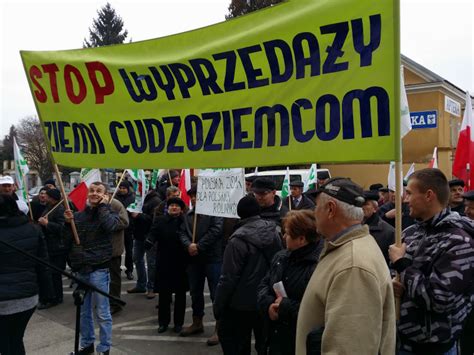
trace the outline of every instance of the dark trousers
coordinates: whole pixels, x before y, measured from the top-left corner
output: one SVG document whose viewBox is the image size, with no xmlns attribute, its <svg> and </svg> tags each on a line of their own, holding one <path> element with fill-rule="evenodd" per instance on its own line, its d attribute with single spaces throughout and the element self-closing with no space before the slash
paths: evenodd
<svg viewBox="0 0 474 355">
<path fill-rule="evenodd" d="M 200 317 L 204 317 L 204 288 L 205 280 L 207 277 L 211 300 L 214 301 L 216 288 L 219 280 L 222 265 L 221 263 L 203 264 L 197 263 L 188 265 L 187 273 L 189 281 L 192 304 L 193 316 Z"/>
<path fill-rule="evenodd" d="M 9 315 L 0 315 L 0 354 L 5 355 L 23 355 L 25 352 L 23 341 L 24 333 L 27 325 L 36 307 L 33 307 L 32 309 L 22 312 Z"/>
<path fill-rule="evenodd" d="M 53 287 L 54 296 L 51 301 L 56 302 L 63 302 L 63 291 L 62 274 L 53 270 L 51 270 L 52 283 Z M 56 255 L 50 256 L 50 263 L 64 271 L 66 266 L 66 261 L 67 255 L 65 254 Z"/>
<path fill-rule="evenodd" d="M 474 309 L 468 316 L 463 326 L 463 331 L 460 340 L 461 355 L 470 355 L 474 354 Z"/>
<path fill-rule="evenodd" d="M 263 344 L 263 320 L 257 311 L 244 311 L 227 309 L 223 312 L 218 329 L 218 334 L 220 342 L 224 355 L 247 355 L 251 354 L 251 335 L 253 330 L 255 338 L 255 348 L 258 354 L 263 354 L 262 350 Z"/>
<path fill-rule="evenodd" d="M 120 298 L 121 292 L 121 256 L 112 257 L 109 269 L 110 273 L 110 281 L 109 290 L 110 294 L 118 298 Z M 113 300 L 111 303 L 112 304 Z"/>
<path fill-rule="evenodd" d="M 125 253 L 125 263 L 126 271 L 129 272 L 133 272 L 133 234 L 129 233 L 125 233 L 124 239 Z"/>
<path fill-rule="evenodd" d="M 160 291 L 159 293 L 158 312 L 158 319 L 159 325 L 168 326 L 170 322 L 171 318 L 171 309 L 170 311 L 172 293 Z M 186 291 L 175 293 L 174 306 L 173 318 L 174 322 L 174 326 L 183 326 L 184 322 L 186 303 Z"/>
</svg>

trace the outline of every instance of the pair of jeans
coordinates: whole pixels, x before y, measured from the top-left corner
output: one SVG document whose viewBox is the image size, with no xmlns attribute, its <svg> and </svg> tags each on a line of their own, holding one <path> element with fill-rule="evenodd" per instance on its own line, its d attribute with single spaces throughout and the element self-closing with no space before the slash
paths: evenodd
<svg viewBox="0 0 474 355">
<path fill-rule="evenodd" d="M 0 315 L 0 354 L 5 355 L 21 355 L 25 354 L 25 350 L 23 340 L 25 330 L 28 323 L 36 308 L 36 306 L 26 311 L 7 315 Z"/>
<path fill-rule="evenodd" d="M 251 336 L 253 331 L 255 338 L 255 348 L 258 354 L 263 354 L 263 318 L 259 315 L 258 311 L 245 311 L 230 309 L 226 309 L 223 313 L 219 321 L 218 333 L 219 339 L 224 355 L 251 355 Z"/>
<path fill-rule="evenodd" d="M 189 282 L 192 305 L 193 316 L 198 317 L 204 317 L 204 289 L 205 279 L 207 278 L 211 301 L 214 301 L 216 288 L 220 277 L 222 264 L 220 263 L 211 263 L 207 264 L 199 263 L 189 265 L 187 271 Z"/>
<path fill-rule="evenodd" d="M 134 240 L 133 255 L 133 260 L 135 265 L 137 276 L 136 288 L 142 290 L 153 291 L 155 278 L 156 262 L 156 245 L 152 248 L 146 252 L 144 245 L 144 241 L 138 240 Z M 147 268 L 145 268 L 145 254 L 146 258 Z"/>
<path fill-rule="evenodd" d="M 94 320 L 93 313 L 94 311 L 99 324 L 99 335 L 100 343 L 96 348 L 98 352 L 104 352 L 110 349 L 112 337 L 112 320 L 108 298 L 95 292 L 87 292 L 84 299 L 84 303 L 81 308 L 80 330 L 81 336 L 80 346 L 83 348 L 95 343 L 94 324 Z M 79 273 L 78 277 L 83 280 L 88 282 L 105 292 L 109 293 L 109 288 L 110 278 L 109 269 L 99 269 L 89 273 Z"/>
</svg>

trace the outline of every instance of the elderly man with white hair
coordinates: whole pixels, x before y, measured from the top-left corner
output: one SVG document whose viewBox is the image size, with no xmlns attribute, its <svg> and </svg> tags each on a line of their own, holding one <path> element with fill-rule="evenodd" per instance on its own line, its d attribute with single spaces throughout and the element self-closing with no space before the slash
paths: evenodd
<svg viewBox="0 0 474 355">
<path fill-rule="evenodd" d="M 361 225 L 364 215 L 362 208 L 364 201 L 362 188 L 350 180 L 343 178 L 334 178 L 329 180 L 319 188 L 316 200 L 315 214 L 317 230 L 326 241 L 318 265 L 309 282 L 300 306 L 297 325 L 296 354 L 318 353 L 325 354 L 394 354 L 396 334 L 395 325 L 395 307 L 391 276 L 383 256 L 375 240 L 369 233 L 368 225 Z"/>
<path fill-rule="evenodd" d="M 18 198 L 18 197 L 15 193 L 15 184 L 13 178 L 10 176 L 6 175 L 4 176 L 0 176 L 0 194 L 4 194 L 12 196 L 15 198 L 17 205 L 20 211 L 26 215 L 28 214 L 29 210 L 28 206 L 26 202 Z"/>
</svg>

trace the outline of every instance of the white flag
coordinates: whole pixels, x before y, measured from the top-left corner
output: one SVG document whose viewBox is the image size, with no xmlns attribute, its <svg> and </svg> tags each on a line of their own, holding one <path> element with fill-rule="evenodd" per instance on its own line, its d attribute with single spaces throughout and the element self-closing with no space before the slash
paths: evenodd
<svg viewBox="0 0 474 355">
<path fill-rule="evenodd" d="M 404 178 L 404 181 L 408 181 L 409 177 L 415 172 L 415 163 L 412 163 Z"/>
<path fill-rule="evenodd" d="M 87 187 L 89 187 L 91 183 L 101 181 L 101 173 L 100 169 L 84 168 L 82 168 L 80 174 L 80 181 L 85 183 Z"/>
<path fill-rule="evenodd" d="M 431 168 L 438 168 L 437 148 L 438 147 L 435 147 L 433 151 L 432 159 L 431 159 L 428 167 Z"/>
<path fill-rule="evenodd" d="M 393 191 L 396 191 L 396 168 L 395 162 L 391 161 L 390 164 L 388 176 L 388 188 Z M 402 188 L 403 186 L 403 184 L 402 175 L 400 175 L 400 180 Z M 400 192 L 401 196 L 403 193 L 403 187 Z"/>
<path fill-rule="evenodd" d="M 317 169 L 316 164 L 312 164 L 309 171 L 309 174 L 305 182 L 304 183 L 304 192 L 305 192 L 311 189 L 317 185 Z"/>
<path fill-rule="evenodd" d="M 408 104 L 407 96 L 405 88 L 404 79 L 404 69 L 402 65 L 400 69 L 401 69 L 400 88 L 401 89 L 400 96 L 400 107 L 401 119 L 400 117 L 401 127 L 400 134 L 402 138 L 408 133 L 412 130 L 411 120 L 410 116 L 410 112 Z"/>
<path fill-rule="evenodd" d="M 25 201 L 28 201 L 28 197 L 27 186 L 24 186 L 25 177 L 29 173 L 29 169 L 26 161 L 23 157 L 19 148 L 19 147 L 14 136 L 13 141 L 15 168 L 15 172 L 18 188 L 17 193 L 18 197 Z"/>
</svg>

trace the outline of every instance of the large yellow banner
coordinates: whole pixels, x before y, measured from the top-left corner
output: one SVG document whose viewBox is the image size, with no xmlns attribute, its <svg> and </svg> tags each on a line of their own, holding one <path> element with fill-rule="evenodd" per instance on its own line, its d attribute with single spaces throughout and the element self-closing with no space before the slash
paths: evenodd
<svg viewBox="0 0 474 355">
<path fill-rule="evenodd" d="M 360 162 L 395 160 L 399 138 L 399 0 L 333 0 L 329 1 L 291 0 L 285 3 L 242 17 L 204 28 L 176 35 L 135 43 L 97 48 L 60 51 L 22 51 L 21 55 L 37 110 L 56 163 L 68 166 L 85 167 L 145 168 L 160 167 L 201 168 L 280 165 L 314 162 Z"/>
</svg>

